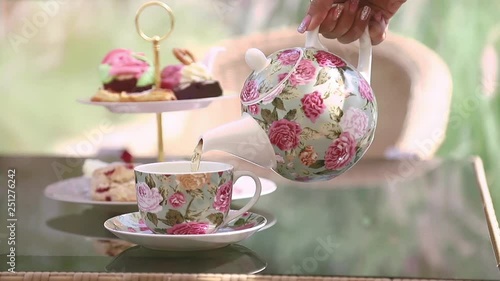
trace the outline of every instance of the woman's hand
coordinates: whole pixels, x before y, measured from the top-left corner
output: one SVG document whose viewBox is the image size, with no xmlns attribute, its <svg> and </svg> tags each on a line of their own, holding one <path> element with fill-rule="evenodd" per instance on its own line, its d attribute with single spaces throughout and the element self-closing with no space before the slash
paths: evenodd
<svg viewBox="0 0 500 281">
<path fill-rule="evenodd" d="M 368 25 L 373 46 L 379 44 L 385 40 L 388 25 L 390 20 L 406 0 L 312 0 L 307 14 L 298 29 L 300 33 L 307 31 L 313 30 L 319 26 L 321 34 L 326 38 L 337 39 L 342 43 L 350 43 L 360 38 Z"/>
</svg>

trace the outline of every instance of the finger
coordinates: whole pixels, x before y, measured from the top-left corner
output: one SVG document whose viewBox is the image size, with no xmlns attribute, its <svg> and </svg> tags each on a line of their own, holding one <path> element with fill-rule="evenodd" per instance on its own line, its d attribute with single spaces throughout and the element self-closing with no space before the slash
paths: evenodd
<svg viewBox="0 0 500 281">
<path fill-rule="evenodd" d="M 309 7 L 308 11 L 306 15 L 299 26 L 297 30 L 301 33 L 305 32 L 307 30 L 312 30 L 318 27 L 321 23 L 326 17 L 331 7 L 335 3 L 341 3 L 347 0 L 312 0 Z"/>
<path fill-rule="evenodd" d="M 404 3 L 408 1 L 406 0 L 397 0 L 393 1 L 388 5 L 387 10 L 391 12 L 393 16 L 396 12 L 397 12 Z"/>
<path fill-rule="evenodd" d="M 322 35 L 326 37 L 332 39 L 338 38 L 342 36 L 347 33 L 353 24 L 356 17 L 357 12 L 359 3 L 359 0 L 350 0 L 344 4 L 345 6 L 343 11 L 336 23 L 335 28 L 330 32 Z"/>
<path fill-rule="evenodd" d="M 388 27 L 388 23 L 380 16 L 375 15 L 369 24 L 369 31 L 372 43 L 372 45 L 377 45 L 381 43 L 385 40 Z"/>
<path fill-rule="evenodd" d="M 369 21 L 368 19 L 371 17 L 371 9 L 368 5 L 362 8 L 364 9 L 360 9 L 357 14 L 352 26 L 351 27 L 344 35 L 338 38 L 339 42 L 346 44 L 347 44 L 359 39 L 368 25 Z"/>
<path fill-rule="evenodd" d="M 334 8 L 331 8 L 328 14 L 322 23 L 321 23 L 319 31 L 321 33 L 328 33 L 332 31 L 335 27 L 337 22 L 341 15 L 344 8 L 344 4 L 336 4 Z"/>
</svg>

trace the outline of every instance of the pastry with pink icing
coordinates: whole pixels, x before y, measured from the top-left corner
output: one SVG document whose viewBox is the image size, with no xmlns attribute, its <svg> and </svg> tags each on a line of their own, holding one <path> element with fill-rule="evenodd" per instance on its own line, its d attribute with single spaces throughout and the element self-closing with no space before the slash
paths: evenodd
<svg viewBox="0 0 500 281">
<path fill-rule="evenodd" d="M 163 89 L 155 89 L 155 85 L 154 68 L 145 56 L 141 53 L 136 53 L 130 50 L 124 49 L 114 49 L 107 54 L 102 61 L 99 67 L 100 78 L 103 85 L 101 89 L 92 97 L 92 101 L 145 101 L 168 100 L 176 99 L 174 94 L 170 91 Z"/>
<path fill-rule="evenodd" d="M 169 89 L 172 90 L 179 86 L 182 76 L 182 69 L 184 65 L 183 64 L 180 64 L 176 65 L 171 65 L 167 66 L 162 70 L 161 75 L 161 87 L 165 89 Z"/>
<path fill-rule="evenodd" d="M 204 98 L 222 96 L 222 89 L 218 81 L 214 80 L 211 74 L 210 67 L 196 61 L 192 53 L 187 50 L 175 48 L 173 52 L 175 56 L 182 64 L 172 65 L 166 66 L 161 73 L 161 88 L 173 91 L 178 100 Z"/>
</svg>

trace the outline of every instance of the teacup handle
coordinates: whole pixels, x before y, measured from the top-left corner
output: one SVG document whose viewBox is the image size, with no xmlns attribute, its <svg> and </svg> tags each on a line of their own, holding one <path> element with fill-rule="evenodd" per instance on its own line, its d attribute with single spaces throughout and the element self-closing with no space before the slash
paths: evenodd
<svg viewBox="0 0 500 281">
<path fill-rule="evenodd" d="M 359 40 L 359 56 L 357 69 L 363 76 L 368 83 L 372 82 L 371 81 L 372 51 L 372 47 L 371 40 L 369 32 L 369 27 L 367 27 L 363 33 Z M 317 28 L 311 31 L 306 31 L 306 41 L 305 48 L 313 48 L 321 50 L 328 51 L 326 47 L 320 42 L 319 37 L 319 26 Z"/>
<path fill-rule="evenodd" d="M 233 181 L 233 185 L 240 177 L 244 176 L 248 176 L 252 178 L 254 180 L 256 187 L 255 193 L 250 201 L 243 207 L 230 215 L 229 214 L 221 225 L 220 227 L 223 227 L 236 218 L 242 215 L 246 212 L 256 204 L 260 197 L 262 188 L 261 185 L 260 179 L 254 173 L 247 171 L 236 171 L 235 173 L 234 171 Z"/>
</svg>

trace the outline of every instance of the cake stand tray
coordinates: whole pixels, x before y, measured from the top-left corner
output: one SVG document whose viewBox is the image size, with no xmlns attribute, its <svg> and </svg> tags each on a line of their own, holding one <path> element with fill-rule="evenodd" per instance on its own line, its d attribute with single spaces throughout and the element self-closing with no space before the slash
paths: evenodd
<svg viewBox="0 0 500 281">
<path fill-rule="evenodd" d="M 162 101 L 140 102 L 94 102 L 89 99 L 77 99 L 79 103 L 91 105 L 102 106 L 114 113 L 157 113 L 181 111 L 200 109 L 209 106 L 212 102 L 236 97 L 235 93 L 234 94 L 223 95 L 218 97 L 182 100 Z"/>
</svg>

